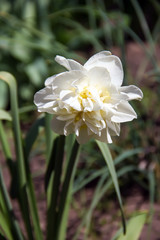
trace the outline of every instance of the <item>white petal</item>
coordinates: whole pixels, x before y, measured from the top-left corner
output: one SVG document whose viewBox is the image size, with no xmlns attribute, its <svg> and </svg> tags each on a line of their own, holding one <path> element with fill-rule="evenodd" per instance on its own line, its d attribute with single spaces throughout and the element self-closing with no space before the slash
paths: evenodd
<svg viewBox="0 0 160 240">
<path fill-rule="evenodd" d="M 54 80 L 53 83 L 53 87 L 58 87 L 59 91 L 64 90 L 69 90 L 71 89 L 73 85 L 72 85 L 75 80 L 82 79 L 85 77 L 84 73 L 82 71 L 74 70 L 73 71 L 65 72 L 62 73 L 57 75 Z"/>
<path fill-rule="evenodd" d="M 74 132 L 74 127 L 73 120 L 69 121 L 67 121 L 64 128 L 64 132 L 65 136 L 66 136 Z"/>
<path fill-rule="evenodd" d="M 117 56 L 111 55 L 103 54 L 103 52 L 98 54 L 97 59 L 95 54 L 94 56 L 95 56 L 92 61 L 89 59 L 84 66 L 87 70 L 89 70 L 94 67 L 101 67 L 106 68 L 106 69 L 109 73 L 111 80 L 111 81 L 115 86 L 120 87 L 122 85 L 123 79 L 123 71 L 122 64 L 120 60 Z"/>
<path fill-rule="evenodd" d="M 73 88 L 74 86 L 75 88 L 78 92 L 80 92 L 86 87 L 88 87 L 89 81 L 89 80 L 88 76 L 84 75 L 78 79 L 75 80 L 72 84 Z"/>
<path fill-rule="evenodd" d="M 87 111 L 91 112 L 93 109 L 93 102 L 88 98 L 86 99 L 82 99 L 82 103 L 84 110 L 84 112 L 88 112 Z"/>
<path fill-rule="evenodd" d="M 111 122 L 107 121 L 108 130 L 111 136 L 117 136 L 115 135 L 119 136 L 120 132 L 120 124 L 119 123 Z"/>
<path fill-rule="evenodd" d="M 98 92 L 97 89 L 90 87 L 89 90 L 92 96 L 92 99 L 94 103 L 93 106 L 93 111 L 97 111 L 103 108 L 103 102 L 101 100 Z"/>
<path fill-rule="evenodd" d="M 107 87 L 110 81 L 110 77 L 109 73 L 106 68 L 100 67 L 96 67 L 96 66 L 92 68 L 88 71 L 88 74 L 90 81 L 89 80 L 90 85 L 96 87 L 98 89 L 104 88 Z"/>
<path fill-rule="evenodd" d="M 111 55 L 111 52 L 109 51 L 102 51 L 98 53 L 97 53 L 90 58 L 84 65 L 84 67 L 86 67 L 93 64 L 95 61 L 100 60 L 103 58 L 104 58 L 109 55 Z"/>
<path fill-rule="evenodd" d="M 45 80 L 45 86 L 51 85 L 53 82 L 53 81 L 57 75 L 57 74 L 50 77 Z"/>
<path fill-rule="evenodd" d="M 119 88 L 119 90 L 120 90 L 122 94 L 124 94 L 128 96 L 128 100 L 135 100 L 133 99 L 141 100 L 143 98 L 143 94 L 141 90 L 137 87 L 135 85 L 131 85 L 129 86 L 124 86 Z"/>
<path fill-rule="evenodd" d="M 119 123 L 123 122 L 127 122 L 133 120 L 135 118 L 137 118 L 137 114 L 136 113 L 132 107 L 128 102 L 121 102 L 117 107 L 117 109 L 115 110 L 113 110 L 113 116 L 111 117 L 111 121 Z"/>
<path fill-rule="evenodd" d="M 107 138 L 107 142 L 111 144 L 112 142 L 111 136 L 108 130 L 108 127 L 106 130 Z"/>
<path fill-rule="evenodd" d="M 66 103 L 68 105 L 74 109 L 78 111 L 81 111 L 82 109 L 82 107 L 78 99 L 78 96 L 74 96 L 76 95 L 72 92 L 69 93 L 64 96 L 63 96 L 62 100 L 65 107 Z"/>
<path fill-rule="evenodd" d="M 57 55 L 55 58 L 55 61 L 61 65 L 63 66 L 70 71 L 71 70 L 79 70 L 84 71 L 84 70 L 83 66 L 79 63 L 71 59 L 67 59 L 62 56 Z"/>
<path fill-rule="evenodd" d="M 57 116 L 57 120 L 66 121 L 73 119 L 72 120 L 74 119 L 76 115 L 74 114 L 68 114 L 66 115 L 61 115 Z"/>
<path fill-rule="evenodd" d="M 100 131 L 99 130 L 96 126 L 96 125 L 93 124 L 93 122 L 85 121 L 86 124 L 88 128 L 92 133 L 93 135 L 93 133 L 97 135 L 101 135 Z"/>
<path fill-rule="evenodd" d="M 48 87 L 46 87 L 39 91 L 34 95 L 34 102 L 37 107 L 38 107 L 38 111 L 41 112 L 47 112 L 52 114 L 54 113 L 53 108 L 53 107 L 55 103 L 55 102 L 52 97 L 51 99 L 47 96 L 49 96 L 53 95 L 52 90 L 52 88 Z"/>
<path fill-rule="evenodd" d="M 82 125 L 84 125 L 84 123 L 82 119 L 78 120 L 80 121 L 74 122 L 74 127 L 76 136 L 79 136 L 79 131 Z"/>
<path fill-rule="evenodd" d="M 103 129 L 101 132 L 101 136 L 95 135 L 94 134 L 94 138 L 102 142 L 108 143 L 112 143 L 112 140 L 109 132 L 107 128 Z"/>
<path fill-rule="evenodd" d="M 53 119 L 52 118 L 51 126 L 52 130 L 56 133 L 62 135 L 64 134 L 64 127 L 66 123 L 65 121 L 61 121 L 55 118 L 57 117 L 55 115 Z"/>
<path fill-rule="evenodd" d="M 93 136 L 88 134 L 88 130 L 86 125 L 82 125 L 79 130 L 79 136 L 76 137 L 77 140 L 79 144 L 84 144 L 89 141 L 92 137 Z"/>
<path fill-rule="evenodd" d="M 65 99 L 70 97 L 76 94 L 72 94 L 74 93 L 70 90 L 62 90 L 59 95 L 59 96 L 61 100 L 65 100 Z"/>
<path fill-rule="evenodd" d="M 100 136 L 101 134 L 101 130 L 106 127 L 105 123 L 102 118 L 100 114 L 96 114 L 96 112 L 91 112 L 93 113 L 85 113 L 84 115 L 84 119 L 86 124 L 92 133 L 94 133 Z"/>
</svg>

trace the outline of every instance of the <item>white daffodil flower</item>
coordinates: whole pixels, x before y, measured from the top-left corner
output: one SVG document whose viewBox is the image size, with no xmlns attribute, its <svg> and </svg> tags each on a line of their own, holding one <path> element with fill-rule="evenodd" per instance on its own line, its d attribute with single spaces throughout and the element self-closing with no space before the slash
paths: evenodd
<svg viewBox="0 0 160 240">
<path fill-rule="evenodd" d="M 112 143 L 111 135 L 112 136 L 120 134 L 120 123 L 130 121 L 137 117 L 136 113 L 128 102 L 129 101 L 134 99 L 141 100 L 143 96 L 142 91 L 137 87 L 133 85 L 122 87 L 123 77 L 123 71 L 121 62 L 118 57 L 113 55 L 108 51 L 103 51 L 96 54 L 89 59 L 83 66 L 79 63 L 73 60 L 65 58 L 61 56 L 56 56 L 55 60 L 61 65 L 65 67 L 68 71 L 52 76 L 45 81 L 45 88 L 37 92 L 34 97 L 34 102 L 37 106 L 39 112 L 46 112 L 52 114 L 54 114 L 52 122 L 52 128 L 56 133 L 61 134 L 68 135 L 72 133 L 76 134 L 77 141 L 81 144 L 86 143 L 89 139 L 94 138 L 103 142 Z"/>
</svg>

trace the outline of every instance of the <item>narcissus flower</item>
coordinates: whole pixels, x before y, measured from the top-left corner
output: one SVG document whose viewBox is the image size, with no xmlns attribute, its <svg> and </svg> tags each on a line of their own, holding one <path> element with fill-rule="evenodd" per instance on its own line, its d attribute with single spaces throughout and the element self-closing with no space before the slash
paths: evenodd
<svg viewBox="0 0 160 240">
<path fill-rule="evenodd" d="M 137 117 L 136 113 L 128 102 L 129 101 L 134 99 L 141 100 L 143 96 L 142 91 L 134 85 L 126 86 L 121 86 L 123 81 L 123 71 L 121 62 L 119 58 L 113 55 L 108 51 L 103 51 L 96 54 L 89 59 L 83 66 L 74 60 L 68 59 L 61 56 L 56 56 L 55 60 L 61 65 L 65 67 L 68 71 L 55 75 L 46 79 L 44 88 L 36 93 L 34 97 L 34 102 L 37 106 L 39 112 L 45 112 L 53 114 L 52 128 L 56 133 L 61 134 L 68 135 L 72 133 L 76 134 L 77 141 L 81 144 L 86 143 L 89 139 L 94 138 L 103 142 L 110 143 L 112 142 L 111 136 L 118 135 L 120 134 L 120 123 L 130 121 Z"/>
</svg>

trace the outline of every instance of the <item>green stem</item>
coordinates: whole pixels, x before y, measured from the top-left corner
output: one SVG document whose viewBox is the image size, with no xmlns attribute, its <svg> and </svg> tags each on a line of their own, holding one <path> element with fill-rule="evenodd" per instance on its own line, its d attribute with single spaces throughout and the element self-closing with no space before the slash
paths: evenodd
<svg viewBox="0 0 160 240">
<path fill-rule="evenodd" d="M 47 236 L 47 240 L 52 240 L 56 230 L 56 225 L 55 227 L 57 212 L 57 202 L 60 191 L 60 185 L 62 168 L 64 152 L 65 138 L 64 136 L 60 136 L 58 139 L 58 143 L 55 162 L 54 171 L 54 175 L 52 188 L 51 195 L 51 200 L 49 205 L 48 214 L 48 225 L 47 229 L 48 231 Z M 53 159 L 52 160 L 53 162 Z"/>
<path fill-rule="evenodd" d="M 28 198 L 30 206 L 32 219 L 33 221 L 33 225 L 35 234 L 35 238 L 39 240 L 42 240 L 43 238 L 42 231 L 40 227 L 38 212 L 37 208 L 35 195 L 32 179 L 31 173 L 29 167 L 28 160 L 27 158 L 26 163 L 27 185 L 28 187 L 27 188 Z"/>
<path fill-rule="evenodd" d="M 19 197 L 19 201 L 22 212 L 24 218 L 28 236 L 30 240 L 34 239 L 32 231 L 32 228 L 29 213 L 28 199 L 26 190 L 27 186 L 26 174 L 25 169 L 25 164 L 23 151 L 21 134 L 18 108 L 18 104 L 17 95 L 18 97 L 17 90 L 17 86 L 15 78 L 10 74 L 6 72 L 0 72 L 0 79 L 1 79 L 6 82 L 9 86 L 10 97 L 11 107 L 12 120 L 13 128 L 13 132 L 15 144 L 16 155 L 17 159 L 16 164 L 17 164 L 18 184 L 19 190 L 18 188 Z"/>
<path fill-rule="evenodd" d="M 66 152 L 64 164 L 63 169 L 62 178 L 62 182 L 63 182 L 65 177 L 67 168 L 70 158 L 73 146 L 75 142 L 75 134 L 71 134 L 66 137 L 65 146 Z"/>
<path fill-rule="evenodd" d="M 50 114 L 46 113 L 45 116 L 45 126 L 46 142 L 46 150 L 47 162 L 47 164 L 50 158 L 52 148 L 53 132 L 51 130 L 51 119 L 54 117 Z"/>
<path fill-rule="evenodd" d="M 80 148 L 79 147 L 80 145 L 75 141 L 70 158 L 67 168 L 66 174 L 63 185 L 62 190 L 60 197 L 59 208 L 57 220 L 57 225 L 56 240 L 61 240 L 65 239 L 66 228 L 66 224 L 68 213 L 70 202 L 72 191 L 72 185 L 75 173 L 77 161 L 78 161 L 79 151 Z"/>
<path fill-rule="evenodd" d="M 6 159 L 12 159 L 12 155 L 10 149 L 6 136 L 3 126 L 2 121 L 0 121 L 0 140 L 2 144 L 2 148 Z"/>
<path fill-rule="evenodd" d="M 1 120 L 0 122 L 0 140 L 1 142 L 4 155 L 7 161 L 7 164 L 11 175 L 13 178 L 14 172 L 14 163 L 12 159 L 12 156 L 10 148 L 7 140 L 6 133 L 5 133 L 3 125 Z"/>
<path fill-rule="evenodd" d="M 0 187 L 2 196 L 4 201 L 5 207 L 6 207 L 9 218 L 9 219 L 11 226 L 11 230 L 13 234 L 11 235 L 15 238 L 13 239 L 19 240 L 23 240 L 23 237 L 17 222 L 14 215 L 11 203 L 6 189 L 2 174 L 1 169 L 0 170 Z"/>
</svg>

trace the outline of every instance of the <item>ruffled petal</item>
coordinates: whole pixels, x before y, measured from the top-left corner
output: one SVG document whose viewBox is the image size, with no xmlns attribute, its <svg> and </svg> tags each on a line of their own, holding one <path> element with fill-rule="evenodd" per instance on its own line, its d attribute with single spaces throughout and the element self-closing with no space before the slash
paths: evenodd
<svg viewBox="0 0 160 240">
<path fill-rule="evenodd" d="M 108 52 L 100 52 L 97 56 L 97 58 L 95 54 L 93 57 L 93 60 L 92 58 L 88 60 L 84 66 L 87 70 L 89 70 L 94 67 L 101 67 L 106 68 L 106 69 L 109 73 L 111 81 L 115 86 L 119 87 L 122 85 L 123 79 L 123 71 L 122 64 L 119 58 L 116 56 L 108 54 Z"/>
<path fill-rule="evenodd" d="M 143 94 L 141 90 L 137 87 L 135 85 L 132 85 L 128 86 L 124 86 L 119 88 L 120 92 L 128 97 L 128 100 L 135 100 L 133 99 L 141 100 L 143 98 Z"/>
<path fill-rule="evenodd" d="M 57 116 L 54 116 L 51 122 L 51 127 L 54 132 L 61 135 L 64 135 L 64 129 L 66 122 L 64 121 L 59 120 L 55 117 Z"/>
<path fill-rule="evenodd" d="M 92 137 L 93 136 L 88 134 L 88 129 L 86 125 L 82 125 L 79 130 L 79 134 L 80 135 L 76 136 L 76 138 L 79 144 L 84 144 L 89 141 Z"/>
<path fill-rule="evenodd" d="M 111 52 L 109 51 L 102 51 L 100 52 L 95 54 L 91 57 L 89 59 L 84 65 L 85 68 L 86 66 L 86 68 L 91 65 L 100 60 L 101 62 L 101 59 L 105 58 L 107 56 L 111 55 Z"/>
<path fill-rule="evenodd" d="M 69 120 L 71 121 L 67 121 L 64 127 L 64 135 L 67 136 L 70 134 L 72 134 L 74 131 L 74 127 L 73 120 Z"/>
<path fill-rule="evenodd" d="M 52 86 L 54 87 L 56 87 L 60 90 L 58 91 L 65 90 L 70 90 L 73 86 L 73 84 L 76 80 L 85 78 L 85 74 L 82 71 L 74 70 L 73 71 L 65 72 L 57 75 L 54 80 Z"/>
<path fill-rule="evenodd" d="M 117 107 L 116 111 L 115 109 L 112 110 L 113 116 L 111 117 L 111 121 L 118 123 L 131 121 L 132 120 L 135 118 L 137 118 L 137 114 L 136 113 L 132 107 L 128 102 L 121 102 Z"/>
<path fill-rule="evenodd" d="M 77 94 L 76 96 L 74 92 L 70 92 L 70 91 L 67 93 L 67 90 L 66 91 L 67 94 L 64 93 L 64 91 L 62 91 L 61 90 L 60 97 L 63 102 L 65 108 L 66 105 L 68 105 L 74 109 L 78 111 L 81 111 L 82 109 L 82 107 L 78 99 L 78 98 Z"/>
<path fill-rule="evenodd" d="M 88 99 L 82 99 L 82 103 L 84 110 L 82 111 L 87 112 L 91 112 L 93 109 L 93 104 L 92 100 L 89 99 L 91 98 L 86 98 Z"/>
<path fill-rule="evenodd" d="M 88 71 L 88 73 L 90 86 L 94 86 L 98 91 L 98 89 L 107 88 L 107 87 L 111 80 L 110 81 L 110 77 L 109 73 L 106 68 L 102 67 L 96 67 L 96 66 L 92 68 Z"/>
<path fill-rule="evenodd" d="M 53 82 L 55 78 L 58 74 L 56 74 L 52 76 L 47 78 L 45 81 L 45 86 L 52 85 Z"/>
<path fill-rule="evenodd" d="M 120 123 L 111 122 L 107 121 L 108 130 L 111 136 L 117 136 L 115 135 L 119 136 L 120 134 Z"/>
<path fill-rule="evenodd" d="M 108 130 L 108 128 L 106 128 L 101 131 L 101 136 L 95 135 L 94 134 L 94 138 L 102 142 L 108 143 L 112 143 L 111 135 L 110 134 Z"/>
<path fill-rule="evenodd" d="M 55 104 L 55 99 L 56 101 L 57 96 L 53 94 L 52 89 L 51 87 L 46 87 L 39 91 L 34 95 L 34 102 L 37 107 L 38 107 L 38 111 L 41 112 L 45 112 L 53 114 L 54 113 L 53 108 Z"/>
<path fill-rule="evenodd" d="M 70 71 L 71 70 L 78 70 L 85 71 L 85 70 L 81 64 L 71 59 L 66 59 L 65 57 L 57 55 L 55 58 L 55 61 L 66 68 L 66 69 Z"/>
</svg>

